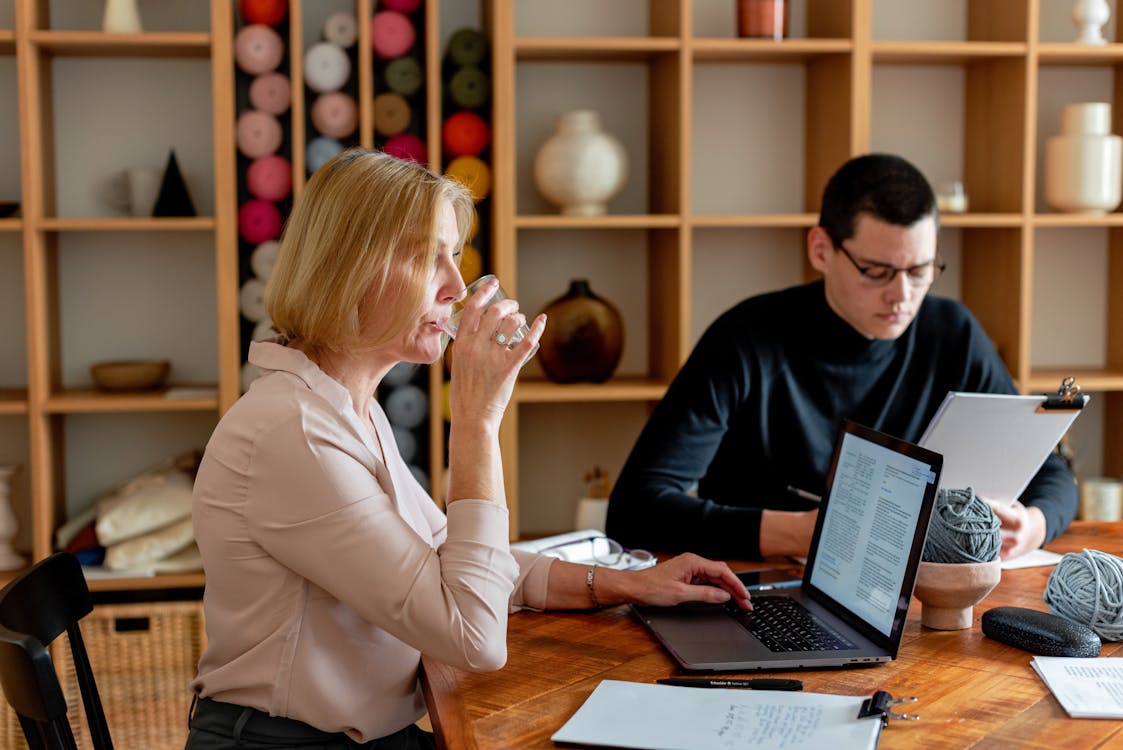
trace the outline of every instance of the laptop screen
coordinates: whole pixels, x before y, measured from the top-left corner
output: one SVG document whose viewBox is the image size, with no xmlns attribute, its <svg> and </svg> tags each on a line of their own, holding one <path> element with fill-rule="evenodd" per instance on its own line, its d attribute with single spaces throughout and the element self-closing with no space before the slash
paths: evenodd
<svg viewBox="0 0 1123 750">
<path fill-rule="evenodd" d="M 895 623 L 901 626 L 910 600 L 941 466 L 938 455 L 850 423 L 843 430 L 833 461 L 826 498 L 808 562 L 810 585 L 837 602 L 881 634 L 891 637 Z"/>
</svg>

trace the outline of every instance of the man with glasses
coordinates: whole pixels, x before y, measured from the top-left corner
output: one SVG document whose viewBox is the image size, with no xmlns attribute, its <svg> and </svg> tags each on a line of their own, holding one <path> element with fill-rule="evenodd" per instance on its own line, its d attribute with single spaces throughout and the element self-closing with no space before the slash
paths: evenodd
<svg viewBox="0 0 1123 750">
<path fill-rule="evenodd" d="M 1017 394 L 1012 378 L 979 323 L 961 303 L 927 293 L 946 265 L 937 251 L 938 217 L 934 193 L 921 172 L 900 156 L 872 154 L 851 159 L 832 176 L 823 193 L 819 224 L 807 233 L 808 259 L 822 280 L 750 298 L 727 311 L 709 327 L 653 412 L 632 451 L 611 494 L 606 532 L 625 545 L 669 552 L 688 550 L 711 556 L 741 559 L 774 555 L 806 555 L 815 520 L 815 497 L 822 494 L 836 434 L 845 417 L 916 443 L 948 391 Z M 1020 498 L 1011 505 L 991 503 L 1002 523 L 1003 559 L 1035 549 L 1064 530 L 1075 516 L 1077 493 L 1072 474 L 1056 452 L 1050 456 Z"/>
</svg>

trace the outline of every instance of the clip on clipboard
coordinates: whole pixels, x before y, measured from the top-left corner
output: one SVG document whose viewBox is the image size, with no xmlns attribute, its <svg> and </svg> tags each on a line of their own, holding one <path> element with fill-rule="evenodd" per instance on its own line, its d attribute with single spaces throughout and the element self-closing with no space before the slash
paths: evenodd
<svg viewBox="0 0 1123 750">
<path fill-rule="evenodd" d="M 858 714 L 858 718 L 865 718 L 876 717 L 880 719 L 883 727 L 888 727 L 891 720 L 916 721 L 920 719 L 920 715 L 913 713 L 899 713 L 892 711 L 892 706 L 917 702 L 917 697 L 894 698 L 890 693 L 879 689 L 871 697 L 864 700 Z"/>
<path fill-rule="evenodd" d="M 1061 382 L 1055 394 L 1044 394 L 1045 400 L 1037 410 L 1038 413 L 1053 411 L 1076 411 L 1082 409 L 1088 401 L 1088 395 L 1081 392 L 1081 387 L 1075 383 L 1074 376 L 1066 376 Z"/>
</svg>

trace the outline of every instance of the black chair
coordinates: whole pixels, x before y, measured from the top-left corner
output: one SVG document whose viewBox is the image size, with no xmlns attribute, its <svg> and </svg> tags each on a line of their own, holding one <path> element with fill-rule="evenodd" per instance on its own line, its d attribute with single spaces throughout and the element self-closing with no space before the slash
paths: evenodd
<svg viewBox="0 0 1123 750">
<path fill-rule="evenodd" d="M 70 553 L 56 553 L 17 577 L 0 590 L 0 688 L 17 715 L 31 750 L 75 750 L 76 744 L 67 715 L 67 705 L 54 665 L 46 649 L 64 630 L 68 635 L 76 674 L 88 722 L 91 740 L 95 750 L 112 750 L 112 743 L 78 621 L 92 611 L 92 599 L 79 563 Z"/>
</svg>

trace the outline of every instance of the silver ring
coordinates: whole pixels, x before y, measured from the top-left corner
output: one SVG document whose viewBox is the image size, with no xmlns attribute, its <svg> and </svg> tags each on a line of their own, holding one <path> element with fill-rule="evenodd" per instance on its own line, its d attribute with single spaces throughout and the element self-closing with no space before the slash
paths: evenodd
<svg viewBox="0 0 1123 750">
<path fill-rule="evenodd" d="M 495 341 L 497 344 L 504 345 L 508 342 L 508 337 L 504 333 L 500 332 L 495 337 Z"/>
</svg>

